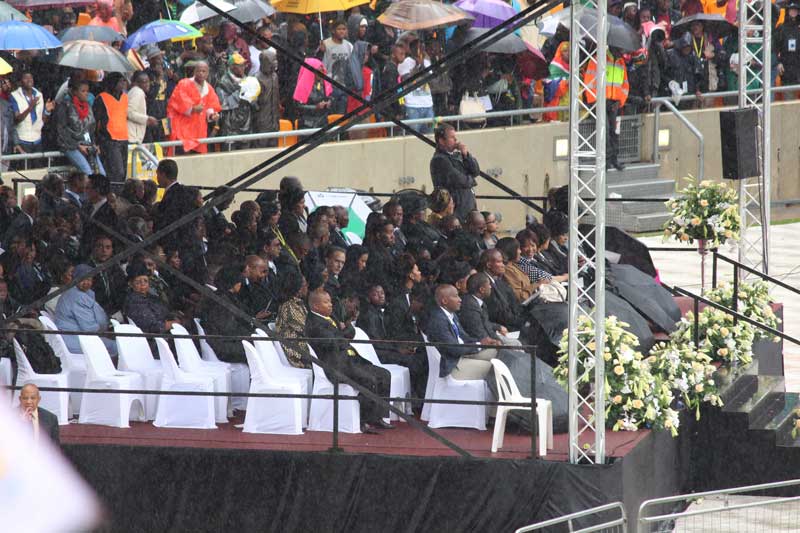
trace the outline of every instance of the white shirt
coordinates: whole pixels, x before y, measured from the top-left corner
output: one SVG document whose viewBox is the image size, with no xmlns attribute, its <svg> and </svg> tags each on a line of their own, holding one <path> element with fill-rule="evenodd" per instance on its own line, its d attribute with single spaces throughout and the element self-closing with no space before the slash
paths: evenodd
<svg viewBox="0 0 800 533">
<path fill-rule="evenodd" d="M 426 83 L 404 96 L 405 107 L 424 108 L 433 107 L 433 101 L 429 85 Z M 398 74 L 405 79 L 413 70 L 417 64 L 413 58 L 407 57 L 403 62 L 398 65 Z M 423 67 L 429 67 L 431 64 L 428 59 L 423 59 Z"/>
<path fill-rule="evenodd" d="M 484 304 L 483 300 L 474 295 L 471 296 L 475 299 L 479 306 L 480 308 Z"/>
</svg>

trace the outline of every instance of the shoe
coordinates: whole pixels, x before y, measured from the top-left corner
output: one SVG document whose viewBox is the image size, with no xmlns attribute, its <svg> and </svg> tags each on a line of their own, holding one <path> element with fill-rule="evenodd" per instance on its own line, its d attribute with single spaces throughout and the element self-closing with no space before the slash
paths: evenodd
<svg viewBox="0 0 800 533">
<path fill-rule="evenodd" d="M 615 162 L 613 165 L 614 168 L 618 171 L 623 171 L 625 167 L 625 165 L 619 162 Z"/>
<path fill-rule="evenodd" d="M 395 427 L 388 423 L 382 420 L 380 420 L 377 422 L 372 424 L 375 428 L 389 430 L 395 429 Z"/>
<path fill-rule="evenodd" d="M 361 425 L 361 433 L 366 434 L 374 435 L 378 435 L 379 433 L 369 425 L 365 423 L 364 423 L 362 424 Z"/>
</svg>

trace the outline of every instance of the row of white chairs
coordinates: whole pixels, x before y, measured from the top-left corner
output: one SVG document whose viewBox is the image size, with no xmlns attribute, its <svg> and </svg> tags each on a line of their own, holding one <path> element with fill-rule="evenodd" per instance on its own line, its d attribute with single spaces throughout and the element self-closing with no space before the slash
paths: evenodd
<svg viewBox="0 0 800 533">
<path fill-rule="evenodd" d="M 119 356 L 119 369 L 115 368 L 102 342 L 95 336 L 79 335 L 83 354 L 70 353 L 60 335 L 44 335 L 65 367 L 61 374 L 35 374 L 17 342 L 15 346 L 19 370 L 17 383 L 34 382 L 42 386 L 159 390 L 163 392 L 194 391 L 233 393 L 300 394 L 328 395 L 333 393 L 333 385 L 319 365 L 312 365 L 312 371 L 290 366 L 279 342 L 271 340 L 260 328 L 252 335 L 252 342 L 242 340 L 248 364 L 221 362 L 205 339 L 201 340 L 199 353 L 191 338 L 175 338 L 177 361 L 165 339 L 156 339 L 161 364 L 153 358 L 149 345 L 144 337 L 116 337 Z M 256 433 L 300 434 L 306 428 L 317 431 L 333 431 L 333 400 L 294 398 L 252 398 L 234 397 L 230 403 L 227 396 L 91 394 L 86 395 L 48 392 L 42 394 L 42 406 L 57 414 L 61 424 L 68 423 L 69 413 L 79 412 L 79 422 L 128 427 L 128 419 L 151 420 L 159 427 L 215 428 L 215 423 L 226 423 L 232 409 L 247 406 L 243 431 Z M 490 398 L 485 380 L 459 380 L 438 377 L 440 354 L 435 347 L 427 346 L 429 372 L 425 398 L 484 401 Z M 432 428 L 463 427 L 486 430 L 486 405 L 434 404 L 426 402 L 421 416 Z M 410 397 L 411 386 L 409 370 L 399 365 L 381 364 L 372 344 L 357 342 L 352 345 L 359 355 L 391 372 L 391 397 Z M 529 402 L 519 392 L 509 371 L 501 361 L 493 360 L 500 401 Z M 358 401 L 340 401 L 339 430 L 357 434 L 360 430 Z M 552 448 L 552 415 L 550 402 L 537 398 L 537 412 L 542 433 L 540 453 L 546 453 L 545 444 Z M 501 446 L 507 412 L 516 408 L 501 407 L 497 411 L 492 451 Z M 122 324 L 112 321 L 115 333 L 142 333 L 134 324 Z M 357 396 L 357 391 L 348 385 L 340 384 L 339 393 L 344 396 Z M 50 318 L 43 315 L 40 320 L 46 329 L 57 330 Z M 186 329 L 176 323 L 170 331 L 176 335 L 188 335 Z M 410 402 L 397 402 L 394 406 L 410 414 Z M 370 340 L 359 327 L 354 340 Z M 201 323 L 196 321 L 199 334 L 204 334 Z M 139 412 L 131 413 L 138 402 Z M 400 418 L 392 413 L 391 420 Z"/>
</svg>

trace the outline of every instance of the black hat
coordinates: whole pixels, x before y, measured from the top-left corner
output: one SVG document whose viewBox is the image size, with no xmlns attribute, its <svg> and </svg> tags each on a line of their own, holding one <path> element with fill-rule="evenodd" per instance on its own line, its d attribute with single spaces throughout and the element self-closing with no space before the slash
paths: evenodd
<svg viewBox="0 0 800 533">
<path fill-rule="evenodd" d="M 127 267 L 127 280 L 131 281 L 140 276 L 150 276 L 150 271 L 145 265 L 143 261 L 136 261 L 131 263 Z"/>
<path fill-rule="evenodd" d="M 219 292 L 227 292 L 238 283 L 242 282 L 243 278 L 243 266 L 240 264 L 234 264 L 230 265 L 227 265 L 220 269 L 215 278 L 214 285 Z"/>
<path fill-rule="evenodd" d="M 410 214 L 425 210 L 428 206 L 427 198 L 424 195 L 412 194 L 400 196 L 399 200 L 403 208 L 404 212 Z"/>
<path fill-rule="evenodd" d="M 569 221 L 567 215 L 559 211 L 554 210 L 550 210 L 545 215 L 543 219 L 544 224 L 548 227 L 552 236 L 565 235 L 569 233 Z"/>
</svg>

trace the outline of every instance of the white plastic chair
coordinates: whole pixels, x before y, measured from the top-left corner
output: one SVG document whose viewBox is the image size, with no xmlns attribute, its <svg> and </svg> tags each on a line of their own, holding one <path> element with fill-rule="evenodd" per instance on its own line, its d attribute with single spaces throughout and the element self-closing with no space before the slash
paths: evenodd
<svg viewBox="0 0 800 533">
<path fill-rule="evenodd" d="M 259 354 L 261 360 L 265 367 L 267 374 L 281 381 L 286 381 L 299 384 L 302 394 L 310 394 L 313 390 L 313 373 L 311 369 L 304 369 L 288 366 L 284 366 L 281 362 L 274 343 L 270 339 L 262 330 L 257 329 L 255 333 L 251 335 L 253 344 Z M 303 398 L 301 402 L 303 415 L 302 420 L 304 429 L 308 424 L 308 417 L 310 402 L 309 398 Z"/>
<path fill-rule="evenodd" d="M 0 386 L 12 386 L 12 367 L 10 358 L 0 358 Z"/>
<path fill-rule="evenodd" d="M 372 344 L 362 343 L 352 343 L 351 345 L 361 357 L 369 361 L 376 366 L 383 368 L 390 372 L 391 376 L 390 396 L 395 398 L 400 397 L 407 398 L 411 396 L 411 382 L 409 369 L 400 365 L 394 364 L 382 364 Z M 392 405 L 406 414 L 412 413 L 410 402 L 393 402 Z M 370 340 L 367 334 L 360 328 L 354 327 L 355 331 L 354 340 Z M 390 420 L 406 421 L 393 412 L 390 412 Z"/>
<path fill-rule="evenodd" d="M 229 366 L 225 363 L 216 363 L 203 361 L 192 340 L 188 338 L 174 338 L 179 363 L 182 370 L 191 374 L 205 375 L 214 377 L 215 392 L 229 393 L 231 389 L 231 374 Z M 228 396 L 219 396 L 215 398 L 216 423 L 227 423 L 228 417 L 232 416 Z M 171 331 L 172 335 L 188 335 L 187 329 L 178 324 L 173 324 Z"/>
<path fill-rule="evenodd" d="M 430 346 L 426 346 L 429 368 L 428 384 L 426 392 L 426 399 L 447 400 L 486 401 L 489 396 L 489 390 L 485 380 L 456 380 L 449 375 L 444 378 L 439 377 L 441 355 L 437 348 Z M 426 402 L 423 407 L 422 420 L 428 420 L 430 428 L 455 427 L 472 428 L 485 431 L 487 414 L 486 405 L 432 403 Z M 428 338 L 424 337 L 426 343 Z"/>
<path fill-rule="evenodd" d="M 159 399 L 154 426 L 161 427 L 203 429 L 216 429 L 214 396 L 198 396 L 162 394 Z M 214 392 L 214 377 L 188 374 L 180 369 L 166 340 L 162 338 L 156 338 L 156 343 L 163 372 L 163 378 L 160 385 L 160 390 L 165 393 L 175 391 Z"/>
<path fill-rule="evenodd" d="M 133 414 L 134 405 L 138 403 L 139 413 L 134 415 L 136 420 L 144 420 L 145 416 L 144 408 L 145 404 L 144 395 L 124 393 L 86 393 L 81 403 L 79 423 L 105 425 L 127 429 Z M 105 346 L 99 337 L 92 335 L 79 335 L 80 346 L 86 356 L 87 368 L 86 388 L 118 390 L 140 390 L 144 387 L 142 377 L 137 373 L 120 371 L 115 368 Z"/>
<path fill-rule="evenodd" d="M 529 403 L 532 399 L 522 396 L 509 369 L 501 360 L 492 359 L 498 394 L 500 402 Z M 536 398 L 536 408 L 538 420 L 538 447 L 540 456 L 545 456 L 548 449 L 553 449 L 553 435 L 552 404 L 549 400 Z M 497 406 L 491 450 L 493 454 L 503 446 L 504 434 L 508 413 L 513 410 L 525 410 L 530 411 L 531 407 Z"/>
<path fill-rule="evenodd" d="M 300 368 L 291 365 L 287 358 L 280 341 L 270 341 L 272 344 L 272 350 L 265 352 L 261 349 L 267 349 L 265 345 L 257 341 L 256 346 L 262 354 L 262 356 L 276 354 L 281 368 L 277 371 L 291 376 L 304 379 L 308 382 L 308 388 L 311 389 L 313 385 L 313 373 L 312 369 Z M 262 329 L 257 328 L 254 335 L 266 339 L 271 339 Z M 274 327 L 270 329 L 274 332 Z"/>
<path fill-rule="evenodd" d="M 154 358 L 146 338 L 142 337 L 133 337 L 117 336 L 116 341 L 118 356 L 118 370 L 135 372 L 141 375 L 146 390 L 161 390 L 161 382 L 164 372 L 163 368 Z M 145 416 L 147 420 L 154 420 L 156 416 L 159 395 L 145 395 Z M 115 333 L 133 333 L 142 334 L 140 328 L 127 324 L 121 324 L 113 319 L 112 321 Z"/>
<path fill-rule="evenodd" d="M 51 387 L 68 388 L 68 374 L 63 371 L 58 374 L 38 374 L 34 370 L 18 341 L 14 339 L 13 343 L 17 364 L 16 386 L 20 387 L 31 382 L 39 387 Z M 69 423 L 69 397 L 68 392 L 44 391 L 40 393 L 40 406 L 57 416 L 60 425 L 65 425 Z M 20 390 L 15 390 L 13 404 L 19 404 Z"/>
<path fill-rule="evenodd" d="M 310 412 L 308 429 L 314 431 L 324 431 L 329 432 L 333 431 L 333 399 L 312 398 Z M 360 414 L 359 403 L 356 399 L 348 400 L 339 400 L 339 431 L 347 433 L 360 433 Z M 323 369 L 317 365 L 312 363 L 314 378 L 313 395 L 333 395 L 334 389 L 333 385 L 328 379 Z M 357 391 L 347 384 L 339 383 L 339 394 L 343 396 L 357 396 Z M 316 357 L 313 348 L 309 347 L 311 355 Z"/>
<path fill-rule="evenodd" d="M 305 413 L 302 398 L 250 398 L 247 411 L 245 417 L 243 431 L 247 433 L 260 433 L 298 435 L 303 433 Z M 252 377 L 249 393 L 270 393 L 303 394 L 303 388 L 298 380 L 282 380 L 269 374 L 268 369 L 254 345 L 247 341 L 242 341 Z"/>
<path fill-rule="evenodd" d="M 206 339 L 200 339 L 200 350 L 201 356 L 204 361 L 229 365 L 231 372 L 231 381 L 232 393 L 240 392 L 244 393 L 248 391 L 250 387 L 250 370 L 247 364 L 243 363 L 227 363 L 220 360 Z M 232 408 L 239 410 L 246 410 L 248 398 L 244 397 L 233 397 L 231 400 Z M 201 324 L 199 319 L 195 318 L 194 321 L 199 335 L 205 335 L 205 332 Z"/>
<path fill-rule="evenodd" d="M 86 380 L 86 362 L 84 354 L 70 352 L 63 338 L 60 334 L 43 334 L 45 340 L 51 347 L 57 357 L 61 360 L 62 368 L 67 373 L 69 388 L 83 388 Z M 80 392 L 69 393 L 70 403 L 69 411 L 71 415 L 79 415 L 82 396 Z M 58 331 L 58 328 L 50 316 L 44 312 L 40 315 L 39 319 L 44 329 L 52 331 Z"/>
</svg>

